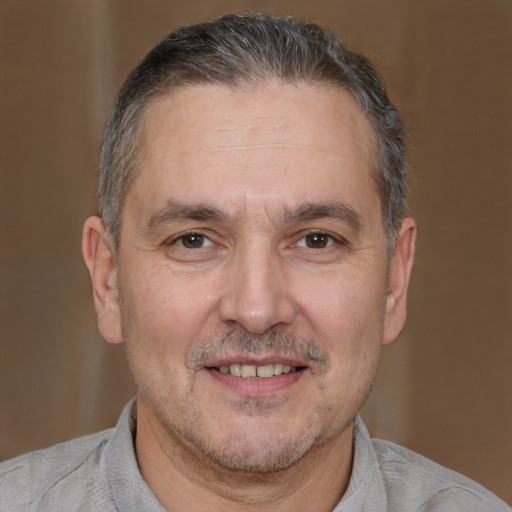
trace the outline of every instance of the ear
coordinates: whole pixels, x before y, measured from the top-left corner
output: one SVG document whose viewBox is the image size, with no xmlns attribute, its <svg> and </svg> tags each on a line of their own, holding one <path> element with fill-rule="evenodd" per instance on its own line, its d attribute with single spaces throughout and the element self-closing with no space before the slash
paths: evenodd
<svg viewBox="0 0 512 512">
<path fill-rule="evenodd" d="M 406 318 L 407 291 L 414 258 L 416 233 L 416 226 L 414 220 L 410 218 L 405 218 L 402 222 L 400 228 L 395 244 L 389 268 L 388 283 L 388 293 L 386 299 L 383 344 L 393 341 L 403 328 Z"/>
<path fill-rule="evenodd" d="M 120 310 L 117 283 L 117 265 L 110 238 L 102 221 L 99 217 L 94 216 L 87 219 L 83 227 L 82 246 L 83 256 L 91 277 L 93 289 L 94 300 L 97 317 L 98 327 L 103 337 L 110 343 L 119 343 L 123 341 L 120 317 Z"/>
</svg>

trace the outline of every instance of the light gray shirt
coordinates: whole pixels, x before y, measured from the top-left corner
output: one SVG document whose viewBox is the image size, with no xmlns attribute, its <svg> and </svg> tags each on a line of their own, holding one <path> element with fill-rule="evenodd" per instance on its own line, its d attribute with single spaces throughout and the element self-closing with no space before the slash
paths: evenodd
<svg viewBox="0 0 512 512">
<path fill-rule="evenodd" d="M 57 445 L 45 450 L 33 452 L 0 464 L 0 512 L 23 512 L 27 511 L 62 512 L 79 511 L 86 512 L 160 512 L 164 511 L 139 471 L 134 448 L 134 440 L 136 427 L 135 402 L 131 401 L 124 410 L 116 428 Z M 333 512 L 508 512 L 512 510 L 505 503 L 484 488 L 463 476 L 446 469 L 415 453 L 389 442 L 370 439 L 367 429 L 359 417 L 355 421 L 353 470 L 347 490 Z"/>
</svg>

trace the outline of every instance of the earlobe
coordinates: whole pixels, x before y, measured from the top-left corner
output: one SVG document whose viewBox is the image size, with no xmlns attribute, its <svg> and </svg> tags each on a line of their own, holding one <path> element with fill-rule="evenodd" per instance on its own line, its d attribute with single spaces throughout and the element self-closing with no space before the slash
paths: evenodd
<svg viewBox="0 0 512 512">
<path fill-rule="evenodd" d="M 97 316 L 98 327 L 103 337 L 110 343 L 118 343 L 123 342 L 120 315 L 120 311 L 117 282 L 117 264 L 110 239 L 102 221 L 99 217 L 94 216 L 87 219 L 83 227 L 82 246 L 83 256 L 91 277 L 93 289 L 94 300 Z"/>
<path fill-rule="evenodd" d="M 406 218 L 402 221 L 395 245 L 389 268 L 388 285 L 388 293 L 386 299 L 386 305 L 384 329 L 383 344 L 393 341 L 403 328 L 406 319 L 407 291 L 413 263 L 415 250 L 416 226 L 414 220 L 410 218 Z"/>
</svg>

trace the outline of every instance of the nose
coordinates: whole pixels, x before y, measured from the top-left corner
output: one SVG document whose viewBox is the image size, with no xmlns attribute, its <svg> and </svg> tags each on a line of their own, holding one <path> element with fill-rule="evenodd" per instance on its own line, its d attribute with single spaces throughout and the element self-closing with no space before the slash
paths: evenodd
<svg viewBox="0 0 512 512">
<path fill-rule="evenodd" d="M 291 289 L 290 284 L 287 280 L 279 254 L 274 254 L 271 249 L 248 247 L 244 250 L 238 250 L 230 265 L 227 285 L 220 302 L 219 313 L 221 321 L 232 326 L 240 326 L 248 332 L 254 334 L 262 334 L 268 330 L 281 324 L 287 325 L 293 323 L 296 315 L 296 307 L 291 295 Z"/>
</svg>

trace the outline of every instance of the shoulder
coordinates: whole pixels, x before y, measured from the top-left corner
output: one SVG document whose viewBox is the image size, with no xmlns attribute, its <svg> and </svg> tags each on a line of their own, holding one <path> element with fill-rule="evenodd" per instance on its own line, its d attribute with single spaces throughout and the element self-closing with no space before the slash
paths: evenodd
<svg viewBox="0 0 512 512">
<path fill-rule="evenodd" d="M 37 503 L 44 500 L 49 491 L 63 485 L 69 489 L 72 484 L 74 499 L 80 500 L 91 484 L 91 477 L 97 478 L 102 452 L 112 435 L 113 429 L 111 429 L 56 445 L 47 449 L 31 452 L 0 464 L 0 509 L 6 512 L 28 510 L 37 507 Z"/>
<path fill-rule="evenodd" d="M 387 441 L 377 440 L 372 440 L 373 447 L 376 454 L 381 476 L 386 490 L 391 510 L 403 510 L 403 503 L 415 503 L 415 510 L 442 512 L 447 511 L 453 512 L 464 511 L 509 512 L 511 509 L 503 501 L 486 489 L 468 478 L 456 472 L 443 467 L 436 463 L 406 448 Z"/>
</svg>

